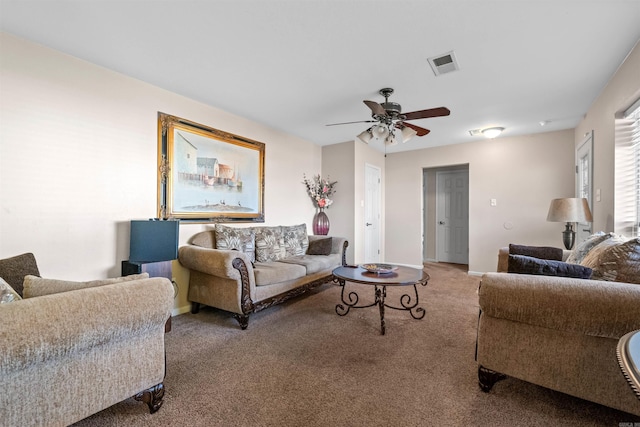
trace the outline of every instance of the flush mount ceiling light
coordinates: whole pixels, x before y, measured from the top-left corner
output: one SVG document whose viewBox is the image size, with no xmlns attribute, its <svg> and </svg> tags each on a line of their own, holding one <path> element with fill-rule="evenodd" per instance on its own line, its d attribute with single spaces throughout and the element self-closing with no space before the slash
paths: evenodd
<svg viewBox="0 0 640 427">
<path fill-rule="evenodd" d="M 486 137 L 491 139 L 496 137 L 501 134 L 504 130 L 504 128 L 502 127 L 493 127 L 491 128 L 487 128 L 482 130 L 482 134 Z"/>
</svg>

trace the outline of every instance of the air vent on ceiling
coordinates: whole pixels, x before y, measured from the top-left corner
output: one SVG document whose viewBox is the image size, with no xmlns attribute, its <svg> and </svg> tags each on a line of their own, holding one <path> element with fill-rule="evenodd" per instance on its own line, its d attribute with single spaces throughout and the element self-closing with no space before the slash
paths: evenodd
<svg viewBox="0 0 640 427">
<path fill-rule="evenodd" d="M 444 54 L 434 57 L 428 58 L 429 63 L 435 75 L 437 76 L 459 70 L 459 67 L 454 53 L 455 52 L 451 51 Z"/>
</svg>

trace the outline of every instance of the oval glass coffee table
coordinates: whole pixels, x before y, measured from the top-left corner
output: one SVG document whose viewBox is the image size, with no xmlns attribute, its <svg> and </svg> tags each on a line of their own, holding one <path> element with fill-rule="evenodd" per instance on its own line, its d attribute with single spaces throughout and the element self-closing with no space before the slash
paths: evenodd
<svg viewBox="0 0 640 427">
<path fill-rule="evenodd" d="M 427 286 L 429 275 L 423 270 L 408 267 L 383 264 L 372 265 L 368 264 L 370 271 L 360 266 L 342 266 L 333 270 L 334 281 L 342 287 L 341 294 L 342 304 L 337 304 L 335 310 L 338 315 L 345 316 L 353 308 L 365 308 L 377 305 L 379 307 L 381 327 L 381 334 L 385 335 L 386 329 L 384 315 L 385 307 L 397 310 L 407 310 L 413 318 L 418 320 L 424 318 L 425 310 L 418 306 L 419 301 L 418 296 L 417 285 Z M 354 290 L 346 292 L 346 282 L 351 282 L 369 285 L 374 287 L 375 300 L 372 304 L 358 305 L 360 297 Z M 393 305 L 386 303 L 386 286 L 404 286 L 413 288 L 412 295 L 405 293 L 399 299 L 400 306 Z"/>
</svg>

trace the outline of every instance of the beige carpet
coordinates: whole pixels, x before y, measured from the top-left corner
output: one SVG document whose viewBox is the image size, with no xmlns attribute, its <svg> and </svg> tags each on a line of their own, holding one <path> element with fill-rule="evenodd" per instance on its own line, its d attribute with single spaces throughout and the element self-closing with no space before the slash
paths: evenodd
<svg viewBox="0 0 640 427">
<path fill-rule="evenodd" d="M 379 314 L 376 307 L 354 310 L 342 318 L 335 313 L 335 305 L 340 301 L 340 287 L 328 284 L 311 293 L 251 316 L 248 330 L 242 331 L 228 314 L 206 307 L 197 315 L 186 314 L 173 318 L 173 330 L 167 336 L 167 372 L 164 407 L 151 416 L 145 404 L 129 399 L 80 422 L 76 426 L 183 426 L 555 426 L 618 426 L 622 423 L 640 422 L 637 417 L 510 378 L 498 383 L 489 394 L 479 391 L 474 356 L 478 310 L 476 290 L 480 278 L 470 276 L 459 266 L 444 264 L 427 264 L 431 279 L 427 287 L 419 287 L 420 305 L 426 309 L 425 319 L 415 320 L 406 312 L 386 310 L 387 330 L 385 337 L 380 334 Z M 359 284 L 358 293 L 371 299 L 371 288 Z"/>
</svg>

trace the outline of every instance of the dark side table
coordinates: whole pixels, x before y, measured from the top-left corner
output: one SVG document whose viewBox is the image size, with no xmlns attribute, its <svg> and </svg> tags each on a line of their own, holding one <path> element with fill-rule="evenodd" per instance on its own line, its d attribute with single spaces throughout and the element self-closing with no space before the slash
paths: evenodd
<svg viewBox="0 0 640 427">
<path fill-rule="evenodd" d="M 626 334 L 620 338 L 617 347 L 617 355 L 621 370 L 638 398 L 640 400 L 640 329 Z"/>
<path fill-rule="evenodd" d="M 121 272 L 122 276 L 144 273 L 148 273 L 150 277 L 164 277 L 173 282 L 172 275 L 172 261 L 148 262 L 141 262 L 125 260 L 121 262 Z M 171 318 L 170 316 L 165 326 L 165 332 L 171 331 Z"/>
</svg>

